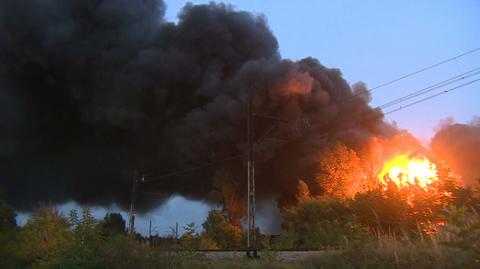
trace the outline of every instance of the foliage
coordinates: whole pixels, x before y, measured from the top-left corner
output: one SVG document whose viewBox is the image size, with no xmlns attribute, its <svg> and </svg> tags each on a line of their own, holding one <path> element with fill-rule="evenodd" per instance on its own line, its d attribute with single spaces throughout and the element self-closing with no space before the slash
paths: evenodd
<svg viewBox="0 0 480 269">
<path fill-rule="evenodd" d="M 103 220 L 96 220 L 88 207 L 78 212 L 73 210 L 65 217 L 52 207 L 42 206 L 35 210 L 29 220 L 23 227 L 0 230 L 0 268 L 186 268 L 392 268 L 478 268 L 480 261 L 480 217 L 477 212 L 479 197 L 478 189 L 466 189 L 446 184 L 437 188 L 438 192 L 420 193 L 421 189 L 402 192 L 394 188 L 373 190 L 357 194 L 353 199 L 332 196 L 312 197 L 309 192 L 309 185 L 299 180 L 297 199 L 299 204 L 285 211 L 282 234 L 271 242 L 257 230 L 257 235 L 263 246 L 275 249 L 323 249 L 328 250 L 309 259 L 289 261 L 279 261 L 283 254 L 279 252 L 262 252 L 260 262 L 243 259 L 208 258 L 197 251 L 208 249 L 238 249 L 242 247 L 242 231 L 230 222 L 222 211 L 212 210 L 202 226 L 204 231 L 199 233 L 194 223 L 188 224 L 178 243 L 174 240 L 168 241 L 171 247 L 162 249 L 125 235 L 125 222 L 119 213 L 107 214 Z M 426 230 L 422 228 L 429 222 L 436 222 L 434 233 L 425 236 Z M 452 195 L 442 195 L 446 190 Z"/>
<path fill-rule="evenodd" d="M 392 191 L 394 188 L 389 189 L 389 194 L 385 196 L 381 190 L 374 190 L 363 193 L 358 193 L 355 197 L 351 204 L 352 210 L 356 215 L 359 221 L 366 227 L 383 231 L 400 231 L 405 228 L 404 225 L 411 226 L 412 223 L 406 223 L 406 216 L 409 209 L 408 204 L 402 200 L 400 192 Z M 416 228 L 416 221 L 413 224 Z"/>
<path fill-rule="evenodd" d="M 300 241 L 296 238 L 298 237 L 296 232 L 292 229 L 284 229 L 281 234 L 281 235 L 272 239 L 271 248 L 271 249 L 276 250 L 287 250 L 294 249 L 298 246 L 297 242 Z"/>
<path fill-rule="evenodd" d="M 107 238 L 101 234 L 104 228 L 103 223 L 98 221 L 93 217 L 89 208 L 83 208 L 79 218 L 78 212 L 74 210 L 70 211 L 67 218 L 62 215 L 54 208 L 49 206 L 42 205 L 35 210 L 26 224 L 17 231 L 10 235 L 10 240 L 4 244 L 5 250 L 3 248 L 0 256 L 2 257 L 1 268 L 108 268 L 108 262 L 112 262 L 106 258 L 111 257 L 112 246 L 120 237 L 128 239 L 126 236 L 114 235 L 112 234 Z M 115 244 L 115 254 L 120 246 Z M 0 233 L 2 236 L 6 233 Z M 106 219 L 109 219 L 108 214 Z"/>
<path fill-rule="evenodd" d="M 195 223 L 193 222 L 184 227 L 185 232 L 183 234 L 180 238 L 180 244 L 183 250 L 195 250 L 199 249 L 200 243 L 200 238 L 197 232 L 196 231 Z"/>
<path fill-rule="evenodd" d="M 119 213 L 107 213 L 104 218 L 102 222 L 99 223 L 100 225 L 101 232 L 103 236 L 111 237 L 112 236 L 126 234 L 126 223 L 121 214 Z"/>
<path fill-rule="evenodd" d="M 445 220 L 446 225 L 442 227 L 440 236 L 442 240 L 441 243 L 447 246 L 459 249 L 463 252 L 463 259 L 461 262 L 462 266 L 480 266 L 480 216 L 474 209 L 470 210 L 465 206 L 458 207 L 451 205 L 444 209 L 444 214 L 440 216 Z"/>
<path fill-rule="evenodd" d="M 297 203 L 299 203 L 305 201 L 311 197 L 310 191 L 308 185 L 303 180 L 299 180 L 298 182 L 297 189 L 297 193 L 296 197 Z"/>
<path fill-rule="evenodd" d="M 19 260 L 26 264 L 31 264 L 31 268 L 52 268 L 60 261 L 63 251 L 71 247 L 73 243 L 73 237 L 69 230 L 68 224 L 65 218 L 54 208 L 49 206 L 42 205 L 34 211 L 31 217 L 20 231 L 18 237 L 18 248 L 15 254 Z"/>
<path fill-rule="evenodd" d="M 453 189 L 452 194 L 453 197 L 452 204 L 458 207 L 464 206 L 468 208 L 473 208 L 475 211 L 480 212 L 480 181 L 478 185 L 477 183 L 477 188 L 468 187 L 464 188 L 460 187 L 456 188 Z"/>
<path fill-rule="evenodd" d="M 221 169 L 215 173 L 213 190 L 210 194 L 211 197 L 218 202 L 223 205 L 223 213 L 226 217 L 229 222 L 238 227 L 242 227 L 240 223 L 241 219 L 246 213 L 245 202 L 245 198 L 242 192 L 237 191 L 242 187 L 237 180 L 229 173 L 225 170 Z"/>
<path fill-rule="evenodd" d="M 316 176 L 315 181 L 318 186 L 325 191 L 325 194 L 332 197 L 341 198 L 351 198 L 358 192 L 363 190 L 367 186 L 366 183 L 367 178 L 362 169 L 362 165 L 356 152 L 348 148 L 343 143 L 338 143 L 333 146 L 328 148 L 321 153 L 322 158 L 319 161 L 319 167 L 320 171 Z"/>
<path fill-rule="evenodd" d="M 348 244 L 342 243 L 343 248 L 338 250 L 329 250 L 309 258 L 290 260 L 282 253 L 261 252 L 262 260 L 250 260 L 243 258 L 208 258 L 195 252 L 173 252 L 155 249 L 121 233 L 107 237 L 101 235 L 103 221 L 94 220 L 87 208 L 80 213 L 71 211 L 67 219 L 52 208 L 43 208 L 35 213 L 26 225 L 17 232 L 18 239 L 9 245 L 18 259 L 1 260 L 0 264 L 1 268 L 116 268 L 122 269 L 133 268 L 172 268 L 176 269 L 187 268 L 191 269 L 200 268 L 271 268 L 288 269 L 311 268 L 472 268 L 478 268 L 478 243 L 478 214 L 466 207 L 449 207 L 444 213 L 442 217 L 448 227 L 457 227 L 459 230 L 445 230 L 444 237 L 433 236 L 431 241 L 418 241 L 407 237 L 399 239 L 389 234 L 380 234 L 376 237 L 355 236 L 356 229 L 345 228 L 345 223 L 353 223 L 351 201 L 311 198 L 302 202 L 295 208 L 289 210 L 285 233 L 295 246 L 299 247 L 299 238 L 306 240 L 309 234 L 312 239 L 305 244 L 328 242 L 334 238 L 317 232 L 317 227 L 325 227 L 338 238 L 347 238 Z M 193 222 L 186 227 L 185 238 L 194 238 L 201 244 L 202 240 L 212 240 L 206 236 L 211 234 L 213 230 L 209 228 L 210 232 L 199 235 Z M 225 219 L 220 211 L 212 211 L 209 224 L 218 223 L 231 225 Z M 351 244 L 356 240 L 363 240 L 363 245 Z M 440 239 L 447 243 L 437 245 Z M 343 228 L 338 230 L 333 224 Z"/>
<path fill-rule="evenodd" d="M 129 236 L 125 235 L 116 235 L 103 242 L 100 256 L 103 258 L 104 268 L 116 268 L 120 269 L 139 268 L 163 268 L 163 260 L 159 260 L 154 256 L 153 249 L 146 245 L 141 243 Z"/>
<path fill-rule="evenodd" d="M 445 206 L 452 202 L 452 192 L 457 188 L 442 181 L 433 183 L 431 188 L 427 191 L 420 187 L 413 185 L 405 189 L 400 190 L 395 184 L 391 183 L 386 190 L 380 189 L 375 189 L 362 193 L 357 193 L 351 203 L 352 208 L 361 223 L 371 231 L 375 230 L 388 231 L 396 233 L 416 233 L 419 228 L 424 232 L 428 233 L 433 231 L 435 225 L 439 223 L 439 216 Z"/>
<path fill-rule="evenodd" d="M 202 225 L 204 229 L 203 236 L 210 239 L 212 241 L 221 249 L 236 249 L 240 248 L 242 233 L 239 227 L 233 225 L 227 221 L 223 213 L 217 210 L 213 210 L 209 212 L 206 221 Z"/>
<path fill-rule="evenodd" d="M 15 219 L 16 215 L 12 208 L 6 204 L 5 197 L 5 193 L 3 189 L 0 189 L 0 233 L 10 231 L 16 228 L 16 221 Z"/>
<path fill-rule="evenodd" d="M 101 235 L 97 220 L 94 219 L 89 208 L 82 208 L 81 218 L 74 219 L 78 214 L 74 211 L 70 211 L 70 220 L 71 234 L 72 232 L 74 242 L 72 246 L 64 251 L 62 257 L 61 266 L 68 268 L 101 268 L 103 264 L 102 253 L 102 246 L 103 242 L 101 239 Z"/>
<path fill-rule="evenodd" d="M 351 210 L 344 201 L 336 199 L 314 199 L 312 198 L 299 203 L 297 207 L 288 209 L 285 215 L 283 224 L 284 232 L 278 240 L 283 241 L 287 244 L 290 242 L 291 246 L 284 246 L 295 248 L 323 248 L 331 246 L 335 247 L 348 245 L 352 241 L 360 239 L 362 235 L 361 227 L 355 218 Z"/>
<path fill-rule="evenodd" d="M 362 246 L 362 248 L 350 248 L 344 251 L 331 252 L 324 255 L 317 255 L 300 263 L 304 266 L 300 268 L 333 268 L 340 269 L 363 268 L 367 269 L 387 268 L 410 269 L 408 268 L 427 269 L 441 268 L 445 269 L 462 268 L 453 263 L 448 254 L 453 255 L 458 254 L 454 252 L 449 253 L 435 249 L 432 245 L 426 246 L 419 244 L 402 243 L 397 241 L 391 241 L 388 246 L 384 246 L 374 243 Z M 468 268 L 475 268 L 473 267 L 465 267 Z"/>
<path fill-rule="evenodd" d="M 0 261 L 4 261 L 5 263 L 12 260 L 10 259 L 13 255 L 14 242 L 16 241 L 16 229 L 17 227 L 15 219 L 16 215 L 12 208 L 6 203 L 5 198 L 5 192 L 0 188 Z M 4 268 L 12 267 L 13 265 L 4 264 Z M 0 269 L 2 266 L 0 262 Z"/>
</svg>

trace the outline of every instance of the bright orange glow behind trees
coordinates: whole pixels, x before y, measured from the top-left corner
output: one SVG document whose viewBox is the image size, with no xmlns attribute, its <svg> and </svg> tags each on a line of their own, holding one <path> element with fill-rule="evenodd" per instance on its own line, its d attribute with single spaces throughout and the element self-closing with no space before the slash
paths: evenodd
<svg viewBox="0 0 480 269">
<path fill-rule="evenodd" d="M 426 158 L 409 157 L 405 155 L 399 155 L 387 162 L 386 162 L 378 176 L 380 184 L 385 190 L 389 187 L 389 182 L 393 182 L 400 189 L 416 185 L 427 191 L 430 184 L 438 181 L 438 174 L 436 165 Z"/>
</svg>

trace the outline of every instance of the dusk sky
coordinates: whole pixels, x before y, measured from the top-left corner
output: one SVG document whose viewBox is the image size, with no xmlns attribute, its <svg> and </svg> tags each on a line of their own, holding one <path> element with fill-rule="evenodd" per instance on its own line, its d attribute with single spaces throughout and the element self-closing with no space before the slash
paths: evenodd
<svg viewBox="0 0 480 269">
<path fill-rule="evenodd" d="M 306 57 L 314 57 L 327 67 L 339 68 L 350 85 L 362 80 L 371 88 L 463 53 L 480 47 L 480 0 L 440 1 L 310 1 L 306 0 L 290 1 L 267 0 L 257 1 L 225 1 L 238 9 L 264 15 L 273 33 L 277 39 L 282 57 L 296 60 Z M 397 122 L 399 128 L 408 130 L 426 144 L 441 120 L 452 117 L 459 122 L 470 122 L 475 115 L 480 115 L 478 107 L 480 96 L 480 82 L 478 82 L 389 115 L 386 120 Z M 480 50 L 466 56 L 406 79 L 372 91 L 372 106 L 377 106 L 452 77 L 471 70 L 480 66 Z M 209 210 L 209 206 L 200 202 L 189 201 L 175 196 L 162 207 L 139 218 L 137 225 L 139 232 L 146 234 L 148 226 L 148 219 L 152 219 L 157 232 L 164 234 L 178 221 L 181 227 L 194 220 L 199 227 Z M 177 14 L 188 1 L 166 0 L 167 8 L 166 19 L 175 22 Z M 99 218 L 107 211 L 119 211 L 114 208 L 108 210 L 102 209 L 94 210 Z M 67 203 L 60 208 L 66 211 L 76 206 L 72 203 Z M 24 223 L 26 215 L 21 214 L 19 222 Z M 210 1 L 191 1 L 195 4 L 206 3 Z M 459 83 L 480 78 L 476 76 Z"/>
</svg>

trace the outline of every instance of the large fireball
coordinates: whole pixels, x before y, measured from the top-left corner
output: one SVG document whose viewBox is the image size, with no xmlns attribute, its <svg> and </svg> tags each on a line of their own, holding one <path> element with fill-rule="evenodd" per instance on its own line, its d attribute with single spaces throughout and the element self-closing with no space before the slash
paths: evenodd
<svg viewBox="0 0 480 269">
<path fill-rule="evenodd" d="M 395 184 L 399 189 L 417 186 L 428 192 L 428 186 L 438 180 L 438 175 L 436 165 L 425 158 L 410 157 L 406 155 L 399 155 L 384 164 L 383 168 L 378 176 L 380 185 L 386 190 L 391 182 Z"/>
</svg>

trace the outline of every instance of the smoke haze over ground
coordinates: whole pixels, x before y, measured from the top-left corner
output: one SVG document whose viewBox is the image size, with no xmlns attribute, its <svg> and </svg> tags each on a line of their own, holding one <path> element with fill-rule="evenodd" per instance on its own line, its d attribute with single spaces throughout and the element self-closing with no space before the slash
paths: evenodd
<svg viewBox="0 0 480 269">
<path fill-rule="evenodd" d="M 151 178 L 170 172 L 244 153 L 246 138 L 246 99 L 251 92 L 255 112 L 291 120 L 288 124 L 276 126 L 265 141 L 258 145 L 257 164 L 259 198 L 273 196 L 286 201 L 293 200 L 298 179 L 312 177 L 321 149 L 335 141 L 340 141 L 356 150 L 373 137 L 386 137 L 397 133 L 396 129 L 383 122 L 380 112 L 369 107 L 370 96 L 357 94 L 367 90 L 363 82 L 350 87 L 339 70 L 325 67 L 315 58 L 307 58 L 296 62 L 279 57 L 277 42 L 263 17 L 236 10 L 224 4 L 187 5 L 179 15 L 178 24 L 164 21 L 165 3 L 154 0 L 107 0 L 85 1 L 42 0 L 28 1 L 5 0 L 0 3 L 0 123 L 0 184 L 8 190 L 10 202 L 18 208 L 29 208 L 40 200 L 58 203 L 73 200 L 82 204 L 107 205 L 113 202 L 123 207 L 129 203 L 132 173 L 135 169 Z M 215 166 L 202 170 L 143 184 L 139 190 L 169 195 L 176 193 L 192 198 L 206 198 L 211 189 Z M 244 160 L 237 159 L 223 164 L 238 181 L 244 182 Z M 163 196 L 139 196 L 139 206 L 144 210 L 158 206 Z M 264 119 L 256 119 L 255 127 L 257 140 L 275 123 Z"/>
</svg>

